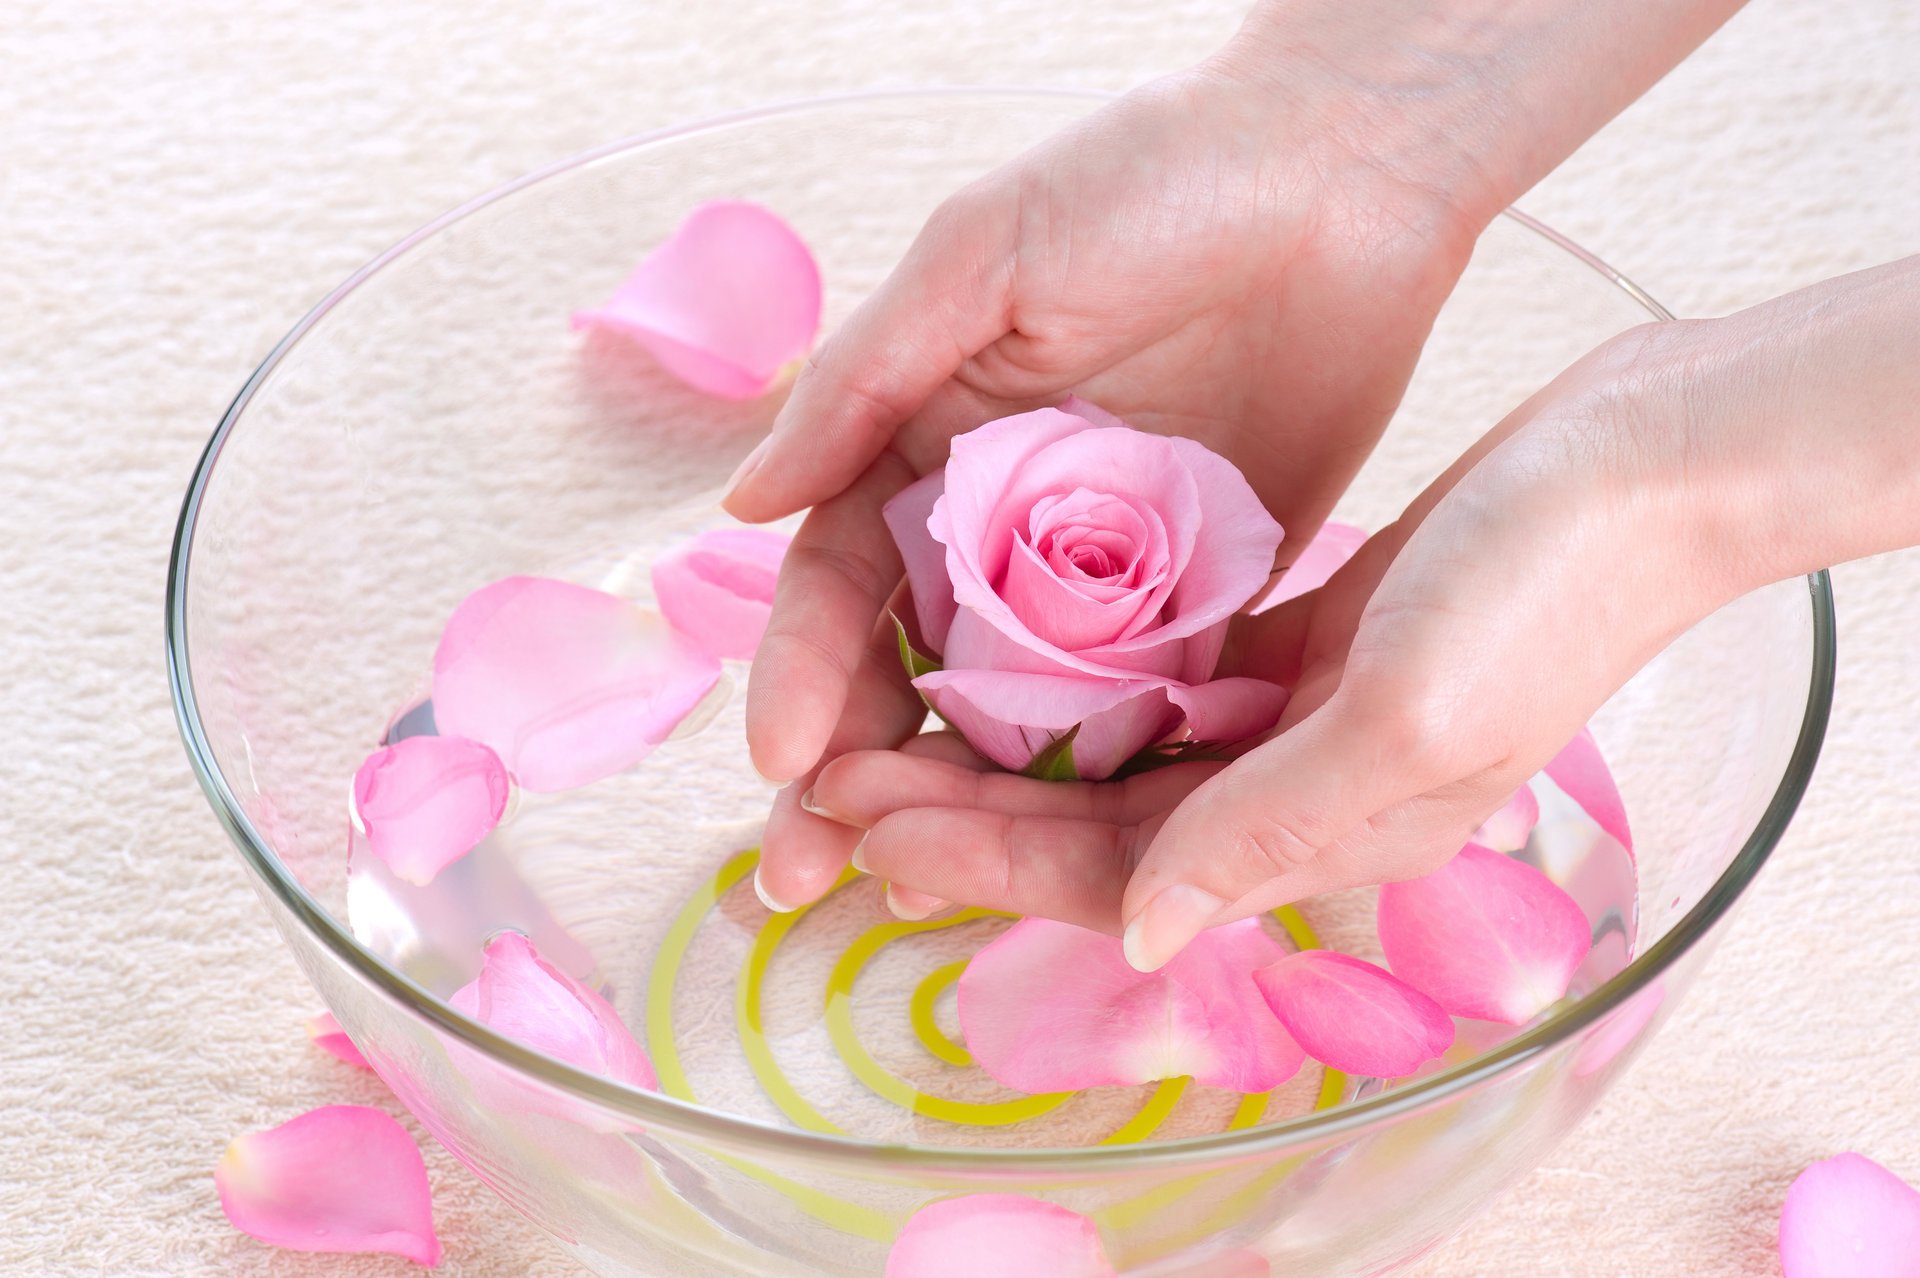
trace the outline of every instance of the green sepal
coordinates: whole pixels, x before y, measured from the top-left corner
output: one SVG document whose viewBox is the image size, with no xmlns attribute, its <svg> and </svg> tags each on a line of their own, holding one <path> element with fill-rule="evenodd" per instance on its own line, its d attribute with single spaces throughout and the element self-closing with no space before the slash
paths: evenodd
<svg viewBox="0 0 1920 1278">
<path fill-rule="evenodd" d="M 1073 757 L 1072 747 L 1081 725 L 1077 724 L 1063 735 L 1057 738 L 1042 750 L 1035 754 L 1020 775 L 1046 781 L 1075 781 L 1079 780 Z"/>
</svg>

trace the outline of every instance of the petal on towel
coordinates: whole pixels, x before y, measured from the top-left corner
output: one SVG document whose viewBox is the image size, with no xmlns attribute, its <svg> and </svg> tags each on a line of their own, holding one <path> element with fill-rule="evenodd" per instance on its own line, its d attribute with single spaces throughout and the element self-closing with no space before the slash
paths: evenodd
<svg viewBox="0 0 1920 1278">
<path fill-rule="evenodd" d="M 1013 1194 L 978 1194 L 935 1202 L 917 1211 L 895 1238 L 885 1265 L 884 1278 L 1078 1278 L 1112 1278 L 1117 1273 L 1105 1253 L 1096 1225 L 1085 1216 L 1043 1201 Z"/>
<path fill-rule="evenodd" d="M 372 1068 L 330 1011 L 324 1012 L 309 1019 L 306 1024 L 307 1033 L 317 1047 L 345 1063 L 363 1069 Z"/>
<path fill-rule="evenodd" d="M 985 1072 L 1007 1087 L 1038 1094 L 1190 1076 L 1204 1085 L 1254 1092 L 1270 1090 L 1298 1072 L 1305 1055 L 1267 1008 L 1251 975 L 1286 952 L 1252 918 L 1206 931 L 1170 962 L 1152 974 L 1139 972 L 1126 963 L 1119 938 L 1040 918 L 1022 920 L 977 954 L 959 979 L 957 1012 L 968 1049 Z"/>
<path fill-rule="evenodd" d="M 1567 994 L 1572 977 L 1591 947 L 1591 926 L 1578 904 L 1539 869 L 1471 843 L 1441 869 L 1421 878 L 1381 886 L 1376 920 L 1383 951 L 1393 973 L 1434 1000 L 1451 1015 L 1518 1025 L 1526 1023 Z"/>
<path fill-rule="evenodd" d="M 720 662 L 655 615 L 613 595 L 555 579 L 512 576 L 479 589 L 461 603 L 447 623 L 434 658 L 433 705 L 439 731 L 480 741 L 496 752 L 516 782 L 528 791 L 549 792 L 584 785 L 626 769 L 650 753 L 700 702 L 720 678 Z"/>
<path fill-rule="evenodd" d="M 697 390 L 727 399 L 747 399 L 767 391 L 786 365 L 808 353 L 818 329 L 822 307 L 822 281 L 814 258 L 793 228 L 769 210 L 746 201 L 715 201 L 697 206 L 671 238 L 650 253 L 603 307 L 576 313 L 573 327 L 602 329 L 627 336 L 644 346 L 667 370 Z"/>
<path fill-rule="evenodd" d="M 1780 1218 L 1779 1249 L 1785 1278 L 1911 1278 L 1920 1271 L 1920 1193 L 1885 1168 L 1857 1153 L 1844 1153 L 1807 1167 L 1789 1188 Z"/>
<path fill-rule="evenodd" d="M 1289 956 L 1252 974 L 1271 1010 L 1308 1055 L 1337 1070 L 1360 1077 L 1391 1078 L 1405 1076 L 1444 1053 L 1454 1040 L 1454 1025 L 1444 1010 L 1433 1000 L 1376 965 L 1329 950 L 1308 950 Z"/>
<path fill-rule="evenodd" d="M 222 1207 L 233 1226 L 261 1241 L 287 1249 L 314 1252 L 377 1252 L 394 1254 L 433 1268 L 443 1253 L 433 1227 L 429 1185 L 422 1157 L 412 1137 L 387 1113 L 363 1106 L 335 1105 L 313 1110 L 278 1126 L 233 1140 L 213 1173 Z"/>
<path fill-rule="evenodd" d="M 661 612 L 671 624 L 714 657 L 746 661 L 752 658 L 767 625 L 780 566 L 792 539 L 788 534 L 764 528 L 721 528 L 702 533 L 656 559 L 651 567 L 651 581 Z"/>
<path fill-rule="evenodd" d="M 408 736 L 370 755 L 356 772 L 353 783 L 355 815 L 370 850 L 400 878 L 416 885 L 426 885 L 445 867 L 469 853 L 497 826 L 512 790 L 505 767 L 495 752 L 482 743 L 457 736 Z"/>
</svg>

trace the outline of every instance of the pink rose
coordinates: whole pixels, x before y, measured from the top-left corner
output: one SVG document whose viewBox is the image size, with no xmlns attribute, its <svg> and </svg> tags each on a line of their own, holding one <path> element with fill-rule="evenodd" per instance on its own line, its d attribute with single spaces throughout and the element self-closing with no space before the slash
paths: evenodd
<svg viewBox="0 0 1920 1278">
<path fill-rule="evenodd" d="M 1024 770 L 1069 733 L 1073 776 L 1104 779 L 1143 748 L 1172 737 L 1223 744 L 1255 736 L 1275 724 L 1287 696 L 1277 685 L 1247 678 L 1212 679 L 1230 617 L 1267 584 L 1282 533 L 1234 465 L 1191 440 L 1136 431 L 1093 405 L 1071 398 L 1061 407 L 1001 418 L 953 440 L 949 463 L 901 492 L 886 506 L 886 518 L 904 558 L 923 641 L 938 654 L 942 667 L 913 679 L 928 703 L 982 754 L 1010 770 Z"/>
</svg>

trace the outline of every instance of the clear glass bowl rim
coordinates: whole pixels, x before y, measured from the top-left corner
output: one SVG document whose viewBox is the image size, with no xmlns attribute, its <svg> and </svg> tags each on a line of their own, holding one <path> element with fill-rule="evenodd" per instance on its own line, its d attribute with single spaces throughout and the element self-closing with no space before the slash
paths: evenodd
<svg viewBox="0 0 1920 1278">
<path fill-rule="evenodd" d="M 1075 99 L 1094 104 L 1114 96 L 1096 91 L 1030 87 L 945 86 L 841 94 L 780 102 L 646 132 L 587 151 L 491 190 L 427 223 L 349 276 L 299 321 L 253 372 L 227 409 L 198 461 L 181 509 L 172 546 L 166 597 L 166 658 L 173 705 L 191 766 L 217 817 L 254 873 L 311 935 L 359 978 L 429 1025 L 516 1070 L 659 1131 L 848 1166 L 904 1168 L 930 1174 L 1006 1173 L 1039 1176 L 1168 1169 L 1225 1158 L 1261 1157 L 1386 1122 L 1520 1068 L 1623 1006 L 1709 933 L 1749 885 L 1780 840 L 1810 781 L 1830 716 L 1835 674 L 1835 620 L 1829 575 L 1824 571 L 1807 576 L 1814 650 L 1808 699 L 1788 766 L 1754 829 L 1722 874 L 1674 927 L 1598 990 L 1523 1034 L 1451 1069 L 1360 1101 L 1259 1127 L 1145 1144 L 1054 1149 L 1002 1149 L 873 1142 L 782 1127 L 637 1089 L 533 1051 L 454 1010 L 359 944 L 298 882 L 255 830 L 213 757 L 193 693 L 186 605 L 191 569 L 191 544 L 201 503 L 226 441 L 264 379 L 336 304 L 391 263 L 468 215 L 536 183 L 639 147 L 776 116 L 910 100 Z M 1675 318 L 1646 292 L 1590 252 L 1516 208 L 1502 215 L 1571 255 L 1662 321 Z"/>
</svg>

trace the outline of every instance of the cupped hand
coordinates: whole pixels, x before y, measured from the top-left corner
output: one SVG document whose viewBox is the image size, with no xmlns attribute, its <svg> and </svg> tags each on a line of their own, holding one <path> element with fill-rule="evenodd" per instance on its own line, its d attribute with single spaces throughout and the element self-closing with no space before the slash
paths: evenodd
<svg viewBox="0 0 1920 1278">
<path fill-rule="evenodd" d="M 789 554 L 747 694 L 748 740 L 757 769 L 786 786 L 768 823 L 757 886 L 769 905 L 784 909 L 818 898 L 845 866 L 855 840 L 845 826 L 810 815 L 797 803 L 825 761 L 854 750 L 893 747 L 919 728 L 925 709 L 902 677 L 886 610 L 901 581 L 901 565 L 880 517 L 884 502 L 912 480 L 945 462 L 950 437 L 992 419 L 1078 393 L 1143 428 L 1193 437 L 1234 461 L 1290 534 L 1282 564 L 1310 537 L 1373 446 L 1399 399 L 1434 315 L 1462 268 L 1483 211 L 1468 212 L 1381 158 L 1396 148 L 1355 146 L 1365 129 L 1317 110 L 1304 73 L 1283 90 L 1239 74 L 1232 54 L 1124 97 L 953 197 L 936 211 L 894 274 L 829 340 L 800 376 L 769 440 L 742 466 L 725 504 L 738 517 L 759 522 L 813 506 Z"/>
<path fill-rule="evenodd" d="M 1162 964 L 1202 929 L 1320 893 L 1425 874 L 1448 859 L 1480 824 L 1573 737 L 1598 705 L 1679 631 L 1731 594 L 1725 556 L 1701 553 L 1701 499 L 1662 458 L 1684 456 L 1684 397 L 1654 392 L 1700 361 L 1701 328 L 1670 324 L 1631 331 L 1590 355 L 1509 416 L 1319 589 L 1235 626 L 1220 671 L 1274 680 L 1295 690 L 1276 734 L 1227 764 L 1182 764 L 1108 784 L 1060 784 L 977 770 L 952 744 L 849 754 L 826 765 L 806 801 L 811 810 L 866 833 L 855 863 L 911 893 L 913 905 L 948 898 L 1125 934 L 1129 959 L 1144 970 Z"/>
</svg>

